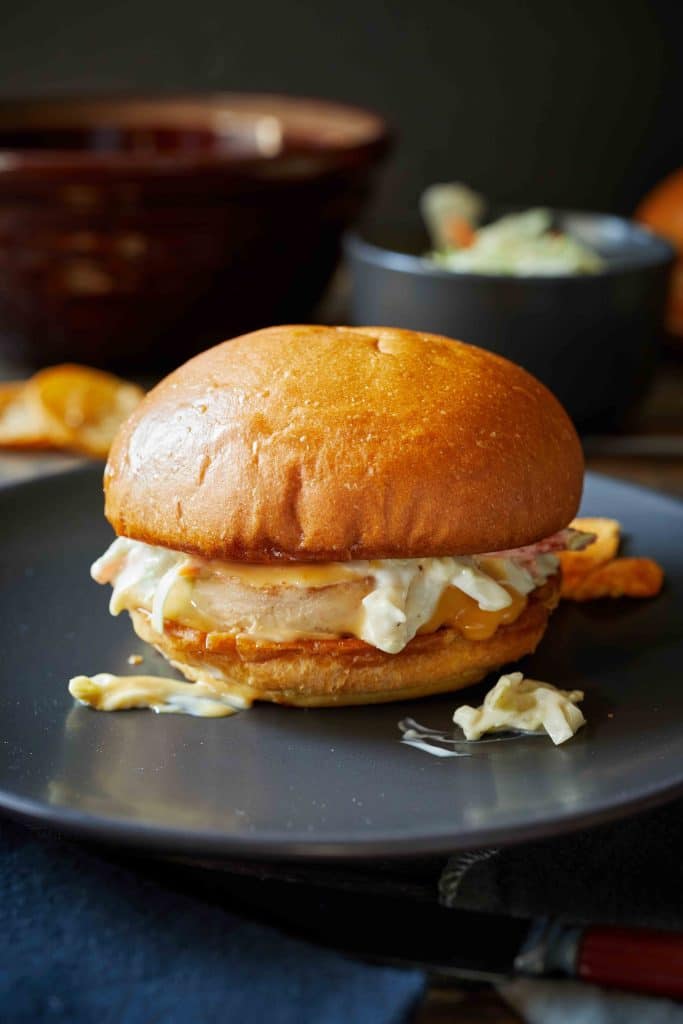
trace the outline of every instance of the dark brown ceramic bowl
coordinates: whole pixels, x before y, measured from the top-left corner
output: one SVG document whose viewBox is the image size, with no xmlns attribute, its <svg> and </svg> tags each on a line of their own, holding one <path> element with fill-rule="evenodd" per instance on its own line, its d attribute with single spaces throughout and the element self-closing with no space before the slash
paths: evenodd
<svg viewBox="0 0 683 1024">
<path fill-rule="evenodd" d="M 184 98 L 4 101 L 0 103 L 0 354 L 14 361 L 36 366 L 66 359 L 122 369 L 170 365 L 223 338 L 270 323 L 306 319 L 336 264 L 340 233 L 357 216 L 368 194 L 373 170 L 388 147 L 387 124 L 369 111 L 321 101 L 262 95 L 226 95 Z"/>
</svg>

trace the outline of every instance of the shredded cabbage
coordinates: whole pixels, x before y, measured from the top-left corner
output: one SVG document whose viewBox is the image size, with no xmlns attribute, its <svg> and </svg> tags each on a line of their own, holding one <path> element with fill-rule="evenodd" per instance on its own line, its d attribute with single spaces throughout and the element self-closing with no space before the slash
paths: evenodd
<svg viewBox="0 0 683 1024">
<path fill-rule="evenodd" d="M 599 273 L 604 267 L 604 261 L 599 255 L 570 235 L 552 229 L 552 216 L 548 210 L 537 208 L 517 214 L 511 214 L 476 230 L 472 244 L 464 248 L 458 248 L 452 245 L 440 248 L 428 255 L 429 259 L 450 270 L 460 272 L 524 276 L 531 275 L 549 276 L 567 274 Z"/>
</svg>

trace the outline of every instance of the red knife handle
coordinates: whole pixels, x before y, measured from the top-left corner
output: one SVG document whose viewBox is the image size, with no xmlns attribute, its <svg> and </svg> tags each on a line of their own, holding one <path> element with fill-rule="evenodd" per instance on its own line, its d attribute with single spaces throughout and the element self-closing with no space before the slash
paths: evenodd
<svg viewBox="0 0 683 1024">
<path fill-rule="evenodd" d="M 578 977 L 593 983 L 641 993 L 648 993 L 675 999 L 683 999 L 683 934 L 642 929 L 635 930 L 604 927 L 589 927 L 583 933 L 579 943 L 575 970 Z"/>
</svg>

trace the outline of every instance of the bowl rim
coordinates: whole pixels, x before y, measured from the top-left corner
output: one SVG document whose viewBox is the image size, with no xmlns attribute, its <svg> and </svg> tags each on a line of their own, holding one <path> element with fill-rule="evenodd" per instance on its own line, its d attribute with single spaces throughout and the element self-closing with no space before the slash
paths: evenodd
<svg viewBox="0 0 683 1024">
<path fill-rule="evenodd" d="M 253 126 L 258 119 L 272 118 L 279 122 L 283 136 L 298 140 L 291 148 L 237 155 L 229 150 L 185 151 L 97 151 L 90 149 L 33 149 L 0 145 L 0 184 L 10 179 L 63 177 L 78 171 L 117 176 L 128 173 L 170 176 L 219 172 L 221 176 L 277 178 L 277 171 L 304 178 L 317 171 L 380 159 L 388 151 L 394 135 L 386 118 L 376 110 L 343 101 L 273 92 L 124 93 L 12 97 L 0 99 L 0 133 L 23 128 L 78 128 L 135 127 L 164 128 L 191 127 L 226 131 L 229 118 L 233 126 Z"/>
<path fill-rule="evenodd" d="M 351 260 L 357 259 L 381 268 L 410 275 L 441 280 L 472 282 L 504 282 L 517 284 L 551 285 L 559 282 L 576 282 L 597 281 L 650 267 L 666 267 L 672 265 L 676 257 L 674 246 L 646 226 L 616 214 L 560 207 L 544 206 L 553 216 L 594 218 L 603 222 L 610 222 L 638 237 L 643 248 L 631 257 L 614 260 L 597 273 L 509 274 L 451 270 L 433 262 L 427 257 L 381 245 L 368 239 L 365 233 L 369 230 L 367 225 L 354 228 L 343 235 L 344 254 Z M 522 212 L 531 206 L 506 206 L 505 210 Z"/>
</svg>

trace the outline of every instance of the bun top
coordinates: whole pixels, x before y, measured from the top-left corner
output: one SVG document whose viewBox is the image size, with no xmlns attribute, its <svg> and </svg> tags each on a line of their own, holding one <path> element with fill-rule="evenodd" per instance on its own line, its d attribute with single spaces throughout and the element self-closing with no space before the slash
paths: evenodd
<svg viewBox="0 0 683 1024">
<path fill-rule="evenodd" d="M 105 472 L 106 515 L 119 535 L 208 557 L 263 562 L 280 560 L 317 561 L 454 555 L 501 550 L 533 543 L 566 526 L 576 513 L 582 487 L 583 463 L 579 441 L 565 410 L 543 385 L 518 366 L 492 353 L 441 336 L 381 327 L 282 326 L 264 329 L 215 346 L 178 368 L 149 393 L 117 435 Z"/>
</svg>

